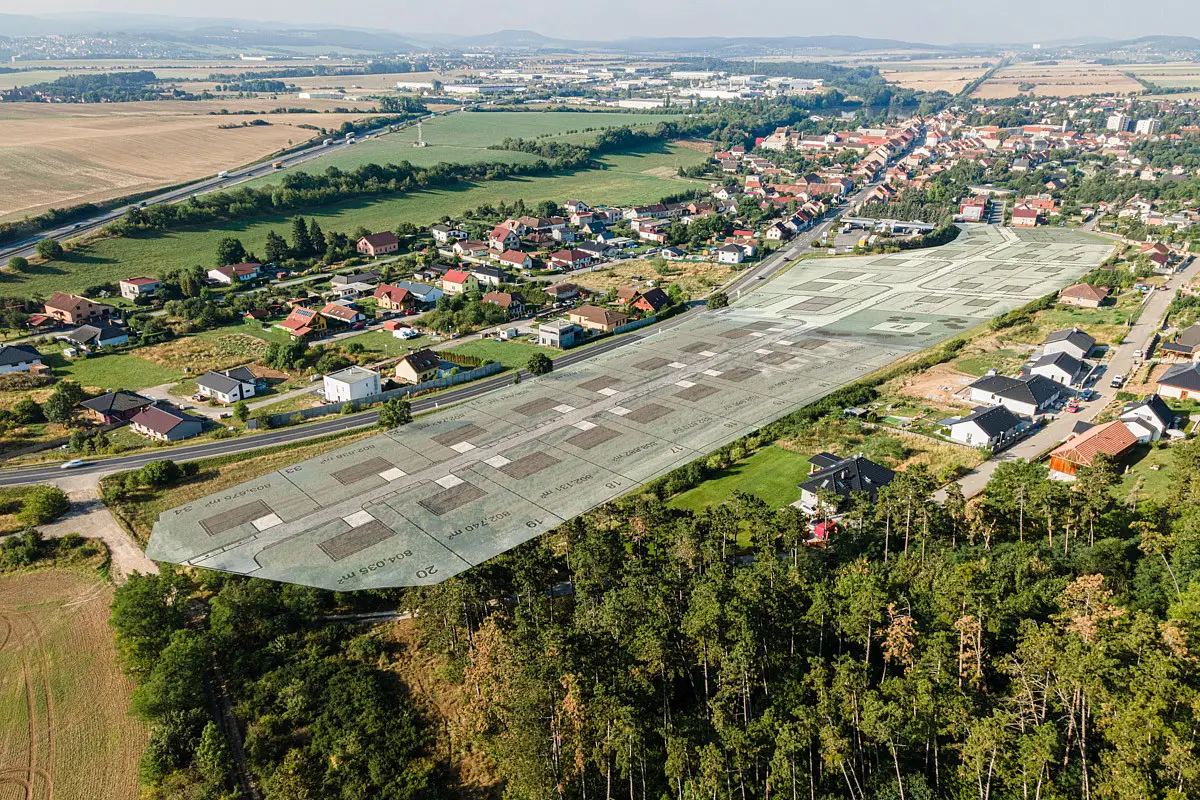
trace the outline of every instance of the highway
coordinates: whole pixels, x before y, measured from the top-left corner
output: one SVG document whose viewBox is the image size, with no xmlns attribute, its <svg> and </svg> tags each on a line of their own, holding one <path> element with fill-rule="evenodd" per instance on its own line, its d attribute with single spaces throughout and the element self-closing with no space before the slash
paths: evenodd
<svg viewBox="0 0 1200 800">
<path fill-rule="evenodd" d="M 104 474 L 138 468 L 150 462 L 166 458 L 181 462 L 242 453 L 282 444 L 297 442 L 376 425 L 379 411 L 373 410 L 306 424 L 301 427 L 281 428 L 266 432 L 188 446 L 146 450 L 139 453 L 90 461 L 69 471 L 62 470 L 59 464 L 14 470 L 0 470 L 0 486 L 11 486 L 50 482 L 68 475 Z M 412 401 L 413 414 L 431 411 L 449 405 L 473 399 L 514 382 L 514 373 L 506 372 L 494 377 L 478 381 L 425 398 L 417 398 Z M 690 310 L 644 331 L 637 331 L 604 340 L 592 346 L 567 353 L 553 360 L 556 368 L 566 367 L 641 340 L 652 334 L 675 326 L 690 315 Z M 526 371 L 520 370 L 521 379 L 530 377 Z"/>
<path fill-rule="evenodd" d="M 34 255 L 36 244 L 43 239 L 50 238 L 62 240 L 78 238 L 95 232 L 124 216 L 132 208 L 167 203 L 177 203 L 207 192 L 231 188 L 239 184 L 277 171 L 273 165 L 278 162 L 282 163 L 281 169 L 293 166 L 344 150 L 353 145 L 344 138 L 332 134 L 315 138 L 311 144 L 291 153 L 273 158 L 238 169 L 229 170 L 227 176 L 207 178 L 159 194 L 139 202 L 126 204 L 88 219 L 70 223 L 0 247 L 0 262 L 15 256 L 30 257 Z M 398 131 L 432 118 L 479 107 L 488 103 L 477 103 L 436 114 L 429 114 L 391 126 L 384 126 L 362 133 L 356 139 L 360 144 L 365 137 L 386 134 L 394 129 Z M 329 145 L 323 144 L 326 139 L 334 139 Z"/>
</svg>

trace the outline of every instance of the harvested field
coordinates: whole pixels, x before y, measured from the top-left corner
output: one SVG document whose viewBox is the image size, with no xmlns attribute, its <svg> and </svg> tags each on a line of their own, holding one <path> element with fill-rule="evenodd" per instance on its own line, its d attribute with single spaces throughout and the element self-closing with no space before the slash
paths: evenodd
<svg viewBox="0 0 1200 800">
<path fill-rule="evenodd" d="M 132 685 L 119 670 L 108 624 L 112 588 L 97 576 L 74 570 L 54 570 L 0 575 L 0 797 L 29 800 L 133 800 L 138 797 L 138 763 L 146 741 L 146 727 L 129 714 Z"/>
<path fill-rule="evenodd" d="M 1001 69 L 974 92 L 973 97 L 984 99 L 996 99 L 1014 97 L 1023 93 L 1032 93 L 1037 96 L 1066 97 L 1099 94 L 1118 94 L 1139 93 L 1145 88 L 1135 80 L 1124 75 L 1119 68 L 1074 62 L 1062 62 L 1048 65 L 1020 64 Z"/>
<path fill-rule="evenodd" d="M 909 89 L 929 92 L 946 91 L 956 95 L 969 83 L 983 76 L 987 72 L 986 68 L 977 67 L 969 68 L 953 68 L 922 70 L 897 70 L 881 67 L 881 73 L 887 81 Z"/>
<path fill-rule="evenodd" d="M 291 101 L 286 104 L 315 109 L 312 113 L 229 116 L 208 113 L 223 109 L 268 111 L 285 104 L 281 99 L 197 102 L 160 102 L 93 104 L 10 103 L 0 108 L 0 119 L 6 134 L 0 141 L 0 221 L 15 219 L 51 208 L 98 201 L 185 182 L 248 163 L 318 135 L 318 131 L 298 126 L 332 129 L 363 114 L 320 113 L 334 101 Z M 271 124 L 221 130 L 221 124 L 236 124 L 251 120 L 265 120 Z"/>
<path fill-rule="evenodd" d="M 261 358 L 266 352 L 268 343 L 262 339 L 243 333 L 224 333 L 201 337 L 187 337 L 136 350 L 137 357 L 174 371 L 183 372 L 186 367 L 194 375 L 200 375 L 207 371 L 228 369 Z"/>
<path fill-rule="evenodd" d="M 1193 88 L 1200 89 L 1200 64 L 1193 62 L 1182 62 L 1163 64 L 1139 64 L 1121 65 L 1114 67 L 1123 72 L 1131 73 L 1138 78 L 1165 88 Z"/>
</svg>

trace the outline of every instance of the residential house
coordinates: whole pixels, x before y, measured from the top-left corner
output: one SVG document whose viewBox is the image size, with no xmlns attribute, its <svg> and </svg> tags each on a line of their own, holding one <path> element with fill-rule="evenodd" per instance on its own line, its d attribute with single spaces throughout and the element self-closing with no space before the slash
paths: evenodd
<svg viewBox="0 0 1200 800">
<path fill-rule="evenodd" d="M 247 368 L 243 367 L 235 370 L 217 371 L 208 371 L 197 379 L 197 393 L 202 396 L 228 405 L 254 396 L 258 379 Z"/>
<path fill-rule="evenodd" d="M 468 235 L 466 231 L 454 225 L 442 224 L 436 224 L 431 227 L 431 233 L 436 243 L 440 245 L 450 244 L 450 242 L 466 239 Z"/>
<path fill-rule="evenodd" d="M 159 441 L 181 441 L 198 435 L 202 432 L 203 424 L 202 420 L 167 406 L 147 405 L 129 419 L 131 429 L 140 434 Z"/>
<path fill-rule="evenodd" d="M 1160 439 L 1175 427 L 1175 414 L 1156 393 L 1125 405 L 1119 418 L 1137 438 L 1140 443 L 1149 443 Z"/>
<path fill-rule="evenodd" d="M 617 292 L 617 299 L 629 308 L 648 313 L 654 313 L 671 304 L 670 298 L 662 289 L 655 287 L 640 289 L 633 287 L 620 287 Z"/>
<path fill-rule="evenodd" d="M 1159 349 L 1165 360 L 1176 361 L 1191 361 L 1200 360 L 1200 323 L 1188 327 L 1179 334 L 1175 341 L 1161 344 Z"/>
<path fill-rule="evenodd" d="M 719 263 L 734 264 L 740 264 L 744 262 L 745 258 L 745 253 L 742 247 L 731 244 L 727 244 L 717 249 Z"/>
<path fill-rule="evenodd" d="M 42 356 L 33 346 L 15 345 L 0 346 L 0 374 L 35 371 L 43 365 Z"/>
<path fill-rule="evenodd" d="M 581 251 L 589 255 L 596 261 L 602 260 L 613 257 L 618 251 L 618 248 L 606 242 L 599 242 L 593 241 L 580 243 L 572 250 Z"/>
<path fill-rule="evenodd" d="M 556 251 L 549 256 L 550 264 L 559 269 L 573 270 L 584 267 L 592 263 L 596 258 L 588 252 L 581 249 L 572 248 L 574 249 Z"/>
<path fill-rule="evenodd" d="M 482 302 L 496 305 L 504 309 L 508 313 L 509 317 L 519 317 L 524 315 L 526 306 L 523 296 L 519 293 L 514 293 L 494 291 L 490 291 L 483 296 Z"/>
<path fill-rule="evenodd" d="M 1058 353 L 1066 353 L 1079 360 L 1085 359 L 1094 347 L 1096 342 L 1094 338 L 1085 332 L 1077 328 L 1073 328 L 1054 332 L 1047 336 L 1042 345 L 1042 355 L 1048 355 Z"/>
<path fill-rule="evenodd" d="M 877 500 L 879 490 L 891 482 L 895 475 L 893 471 L 860 455 L 840 459 L 828 453 L 822 453 L 810 459 L 816 469 L 807 480 L 798 485 L 801 491 L 800 506 L 811 514 L 816 511 L 822 497 L 828 494 L 839 507 L 854 493 L 863 493 L 873 502 Z"/>
<path fill-rule="evenodd" d="M 544 291 L 554 301 L 559 302 L 573 299 L 580 296 L 580 292 L 579 287 L 572 283 L 566 282 L 561 282 L 546 286 Z"/>
<path fill-rule="evenodd" d="M 357 401 L 381 392 L 380 373 L 358 366 L 352 366 L 323 376 L 323 396 L 327 402 L 344 402 Z"/>
<path fill-rule="evenodd" d="M 89 349 L 120 346 L 129 343 L 129 334 L 126 328 L 101 322 L 97 324 L 86 324 L 58 337 L 81 347 Z"/>
<path fill-rule="evenodd" d="M 977 406 L 969 415 L 952 420 L 948 424 L 951 439 L 969 446 L 999 448 L 1011 443 L 1029 424 L 1002 405 L 994 406 Z"/>
<path fill-rule="evenodd" d="M 1094 286 L 1084 283 L 1080 283 L 1061 290 L 1059 294 L 1059 302 L 1066 305 L 1090 308 L 1099 308 L 1108 297 L 1109 291 L 1106 287 Z"/>
<path fill-rule="evenodd" d="M 1065 386 L 1075 385 L 1086 373 L 1087 368 L 1085 364 L 1066 352 L 1058 352 L 1043 355 L 1029 365 L 1028 371 L 1029 375 L 1040 375 Z"/>
<path fill-rule="evenodd" d="M 1027 205 L 1019 204 L 1014 207 L 1012 214 L 1012 227 L 1030 228 L 1035 227 L 1040 223 L 1041 219 L 1040 211 Z"/>
<path fill-rule="evenodd" d="M 371 257 L 376 257 L 397 252 L 399 248 L 399 241 L 395 234 L 385 231 L 384 232 L 374 233 L 361 237 L 356 244 L 357 253 Z"/>
<path fill-rule="evenodd" d="M 499 252 L 503 252 L 520 248 L 520 237 L 512 228 L 505 224 L 497 225 L 489 234 L 487 241 L 488 247 L 492 250 Z"/>
<path fill-rule="evenodd" d="M 352 306 L 345 305 L 340 303 L 331 302 L 324 306 L 319 313 L 322 316 L 344 326 L 351 326 L 365 321 L 365 315 L 360 311 Z"/>
<path fill-rule="evenodd" d="M 365 271 L 363 272 L 334 275 L 331 281 L 331 286 L 338 288 L 362 284 L 366 284 L 372 288 L 380 282 L 380 275 L 373 271 Z"/>
<path fill-rule="evenodd" d="M 477 292 L 479 288 L 478 279 L 472 274 L 463 270 L 453 269 L 446 272 L 441 281 L 443 291 L 449 295 L 454 295 Z"/>
<path fill-rule="evenodd" d="M 293 338 L 301 339 L 324 332 L 327 328 L 327 319 L 314 310 L 301 306 L 296 306 L 282 322 L 277 323 L 276 327 L 288 332 Z"/>
<path fill-rule="evenodd" d="M 571 310 L 568 314 L 569 321 L 586 329 L 605 332 L 612 332 L 615 328 L 628 322 L 629 316 L 624 313 L 591 305 L 585 305 Z"/>
<path fill-rule="evenodd" d="M 427 284 L 410 281 L 397 281 L 392 285 L 396 288 L 405 290 L 412 294 L 420 305 L 425 306 L 432 306 L 443 296 L 444 292 L 439 288 Z"/>
<path fill-rule="evenodd" d="M 389 311 L 404 311 L 416 306 L 418 301 L 415 295 L 407 289 L 387 284 L 381 284 L 376 289 L 372 296 L 376 301 L 378 308 Z"/>
<path fill-rule="evenodd" d="M 1018 414 L 1031 417 L 1043 412 L 1062 396 L 1064 390 L 1061 385 L 1041 375 L 1031 375 L 1020 378 L 1014 378 L 996 375 L 987 375 L 968 386 L 971 402 L 992 405 L 1001 405 Z"/>
<path fill-rule="evenodd" d="M 119 280 L 120 293 L 123 298 L 135 301 L 140 297 L 151 297 L 162 287 L 162 281 L 144 276 Z"/>
<path fill-rule="evenodd" d="M 114 424 L 127 422 L 142 409 L 152 404 L 154 400 L 129 391 L 120 390 L 102 394 L 96 397 L 90 398 L 80 402 L 79 406 L 83 408 L 88 416 L 100 424 Z"/>
<path fill-rule="evenodd" d="M 451 248 L 456 255 L 463 258 L 470 257 L 480 258 L 488 256 L 489 248 L 487 243 L 475 240 L 458 240 Z"/>
<path fill-rule="evenodd" d="M 480 287 L 485 286 L 497 287 L 511 280 L 511 276 L 502 269 L 487 265 L 472 265 L 469 270 L 478 282 Z"/>
<path fill-rule="evenodd" d="M 63 323 L 74 325 L 101 320 L 114 315 L 116 310 L 111 306 L 97 303 L 80 296 L 59 292 L 55 292 L 44 304 L 44 315 Z"/>
<path fill-rule="evenodd" d="M 989 200 L 985 195 L 981 197 L 974 197 L 961 203 L 959 209 L 959 213 L 965 222 L 980 222 L 984 220 L 987 215 Z"/>
<path fill-rule="evenodd" d="M 261 276 L 261 265 L 257 263 L 247 262 L 239 264 L 227 265 L 208 270 L 207 275 L 208 279 L 214 282 L 230 286 L 255 280 Z"/>
<path fill-rule="evenodd" d="M 560 349 L 567 349 L 574 346 L 583 333 L 583 329 L 577 325 L 566 320 L 555 320 L 539 325 L 538 338 L 538 344 L 544 347 L 552 347 Z"/>
<path fill-rule="evenodd" d="M 395 376 L 398 382 L 410 384 L 419 384 L 434 379 L 438 377 L 441 362 L 440 358 L 434 352 L 427 349 L 421 349 L 405 355 L 395 366 Z"/>
<path fill-rule="evenodd" d="M 507 250 L 496 258 L 501 264 L 515 269 L 526 270 L 532 268 L 532 260 L 529 255 L 518 250 Z"/>
<path fill-rule="evenodd" d="M 1171 366 L 1157 379 L 1156 393 L 1161 396 L 1181 400 L 1200 397 L 1200 364 L 1190 362 Z"/>
<path fill-rule="evenodd" d="M 1115 420 L 1106 424 L 1096 426 L 1069 440 L 1050 453 L 1050 479 L 1072 481 L 1076 479 L 1078 470 L 1092 465 L 1098 456 L 1103 455 L 1116 459 L 1128 452 L 1137 444 L 1139 438 L 1120 420 Z"/>
</svg>

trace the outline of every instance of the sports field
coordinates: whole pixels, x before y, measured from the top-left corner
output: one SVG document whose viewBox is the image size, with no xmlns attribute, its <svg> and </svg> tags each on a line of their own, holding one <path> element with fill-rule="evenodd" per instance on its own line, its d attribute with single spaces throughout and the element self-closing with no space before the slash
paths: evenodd
<svg viewBox="0 0 1200 800">
<path fill-rule="evenodd" d="M 698 310 L 653 329 L 630 344 L 430 415 L 341 449 L 244 481 L 240 486 L 159 515 L 147 553 L 154 559 L 339 590 L 434 584 L 440 582 L 743 436 L 898 359 L 966 332 L 995 316 L 1072 282 L 1112 253 L 1110 242 L 1067 231 L 1019 231 L 968 225 L 952 245 L 885 256 L 805 260 L 719 311 Z M 787 485 L 776 479 L 769 488 L 773 500 L 787 501 Z M 798 459 L 780 464 L 802 473 Z"/>
<path fill-rule="evenodd" d="M 540 157 L 531 153 L 487 149 L 508 137 L 531 139 L 543 137 L 578 139 L 590 139 L 603 129 L 625 126 L 636 127 L 652 125 L 664 120 L 679 119 L 678 115 L 594 112 L 531 111 L 457 112 L 421 124 L 420 136 L 428 146 L 415 148 L 419 133 L 415 126 L 359 143 L 312 162 L 268 175 L 246 184 L 250 186 L 278 183 L 280 175 L 292 170 L 319 173 L 332 166 L 347 171 L 363 165 L 408 162 L 418 166 L 429 166 L 439 163 L 462 163 L 495 162 L 527 164 L 536 162 Z"/>
<path fill-rule="evenodd" d="M 48 294 L 58 290 L 70 291 L 139 274 L 157 275 L 165 270 L 194 265 L 215 265 L 216 242 L 227 236 L 239 237 L 248 250 L 263 254 L 267 233 L 271 230 L 287 235 L 295 214 L 318 219 L 323 230 L 349 232 L 361 225 L 373 230 L 393 230 L 402 221 L 424 226 L 481 205 L 524 199 L 527 205 L 549 200 L 561 202 L 576 196 L 589 202 L 619 205 L 650 203 L 704 183 L 676 178 L 676 169 L 701 162 L 706 157 L 695 149 L 662 144 L 601 159 L 604 169 L 584 170 L 562 175 L 517 178 L 466 185 L 461 188 L 421 192 L 394 198 L 355 202 L 308 211 L 290 212 L 247 223 L 230 222 L 202 230 L 186 230 L 167 234 L 103 239 L 69 252 L 65 259 L 31 267 L 21 275 L 0 275 L 0 296 L 27 296 L 35 293 Z"/>
<path fill-rule="evenodd" d="M 7 800 L 135 800 L 138 796 L 138 763 L 146 741 L 146 727 L 129 714 L 132 686 L 119 670 L 108 624 L 112 588 L 98 577 L 80 571 L 57 569 L 0 575 L 0 798 Z"/>
</svg>

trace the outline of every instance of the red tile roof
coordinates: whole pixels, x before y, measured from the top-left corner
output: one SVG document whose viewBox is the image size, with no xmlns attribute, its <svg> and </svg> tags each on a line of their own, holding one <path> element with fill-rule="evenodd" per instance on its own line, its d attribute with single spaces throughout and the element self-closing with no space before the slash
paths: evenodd
<svg viewBox="0 0 1200 800">
<path fill-rule="evenodd" d="M 1060 446 L 1051 453 L 1052 457 L 1058 457 L 1068 462 L 1082 466 L 1090 466 L 1096 455 L 1102 453 L 1112 457 L 1119 456 L 1137 443 L 1137 437 L 1119 420 L 1093 428 Z"/>
</svg>

